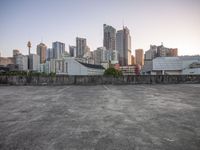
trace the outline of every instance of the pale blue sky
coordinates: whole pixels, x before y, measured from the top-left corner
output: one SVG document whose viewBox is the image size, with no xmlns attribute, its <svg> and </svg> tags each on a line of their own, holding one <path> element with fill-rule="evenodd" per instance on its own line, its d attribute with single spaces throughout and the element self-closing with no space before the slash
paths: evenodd
<svg viewBox="0 0 200 150">
<path fill-rule="evenodd" d="M 87 38 L 88 46 L 93 50 L 102 45 L 103 37 L 103 24 L 105 23 L 113 26 L 118 30 L 122 28 L 123 23 L 130 29 L 132 38 L 132 51 L 133 55 L 136 48 L 143 48 L 145 51 L 148 50 L 150 44 L 154 44 L 159 45 L 162 41 L 166 47 L 179 48 L 179 54 L 183 55 L 190 54 L 200 54 L 200 0 L 0 0 L 0 51 L 3 56 L 12 56 L 12 49 L 20 49 L 23 54 L 27 54 L 26 44 L 29 39 L 33 43 L 32 52 L 35 52 L 36 45 L 42 41 L 50 48 L 53 41 L 60 41 L 65 43 L 68 51 L 68 45 L 75 45 L 75 37 L 78 36 Z"/>
</svg>

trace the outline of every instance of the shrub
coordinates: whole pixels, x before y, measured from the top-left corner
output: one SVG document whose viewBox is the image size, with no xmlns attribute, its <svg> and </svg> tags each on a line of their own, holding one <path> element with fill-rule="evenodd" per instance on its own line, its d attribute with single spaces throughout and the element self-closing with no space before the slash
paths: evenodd
<svg viewBox="0 0 200 150">
<path fill-rule="evenodd" d="M 114 68 L 109 68 L 105 70 L 104 75 L 109 75 L 114 77 L 118 77 L 122 76 L 122 72 L 121 71 Z"/>
</svg>

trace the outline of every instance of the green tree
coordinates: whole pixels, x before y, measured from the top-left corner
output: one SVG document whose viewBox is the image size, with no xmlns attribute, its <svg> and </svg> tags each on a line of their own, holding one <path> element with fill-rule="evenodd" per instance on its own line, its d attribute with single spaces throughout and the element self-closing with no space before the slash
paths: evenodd
<svg viewBox="0 0 200 150">
<path fill-rule="evenodd" d="M 114 77 L 118 77 L 122 76 L 122 72 L 121 71 L 114 68 L 109 68 L 105 70 L 104 75 L 109 75 Z"/>
</svg>

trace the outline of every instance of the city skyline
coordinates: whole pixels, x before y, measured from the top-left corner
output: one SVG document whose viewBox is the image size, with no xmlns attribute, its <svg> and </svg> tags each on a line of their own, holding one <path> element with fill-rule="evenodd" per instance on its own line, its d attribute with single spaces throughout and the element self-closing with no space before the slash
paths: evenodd
<svg viewBox="0 0 200 150">
<path fill-rule="evenodd" d="M 60 41 L 66 44 L 66 48 L 69 45 L 75 45 L 75 41 L 76 37 L 82 37 L 87 39 L 87 42 L 92 51 L 103 45 L 103 30 L 102 25 L 105 24 L 113 26 L 116 30 L 120 30 L 124 24 L 126 26 L 130 29 L 130 34 L 132 38 L 132 54 L 134 54 L 135 49 L 143 48 L 146 52 L 151 44 L 160 45 L 162 41 L 166 47 L 179 48 L 179 55 L 191 55 L 200 54 L 200 48 L 199 44 L 200 38 L 200 32 L 199 28 L 200 24 L 200 1 L 196 0 L 174 0 L 164 1 L 152 0 L 151 2 L 143 0 L 141 1 L 133 1 L 129 0 L 125 1 L 114 0 L 104 1 L 96 1 L 82 0 L 68 1 L 42 0 L 38 1 L 24 0 L 13 1 L 7 0 L 2 0 L 0 3 L 0 17 L 2 21 L 0 28 L 0 51 L 2 56 L 12 56 L 12 49 L 19 49 L 24 54 L 28 53 L 26 45 L 29 40 L 31 41 L 32 45 L 31 52 L 36 53 L 36 46 L 42 41 L 49 49 L 53 41 Z"/>
</svg>

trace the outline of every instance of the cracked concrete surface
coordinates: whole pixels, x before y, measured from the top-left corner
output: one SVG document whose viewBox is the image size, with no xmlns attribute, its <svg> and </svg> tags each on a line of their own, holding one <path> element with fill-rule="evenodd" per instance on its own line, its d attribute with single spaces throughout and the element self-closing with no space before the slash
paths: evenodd
<svg viewBox="0 0 200 150">
<path fill-rule="evenodd" d="M 0 149 L 5 150 L 181 150 L 200 150 L 200 84 L 180 84 L 178 85 L 122 85 L 118 86 L 114 85 L 82 86 L 0 86 Z"/>
</svg>

